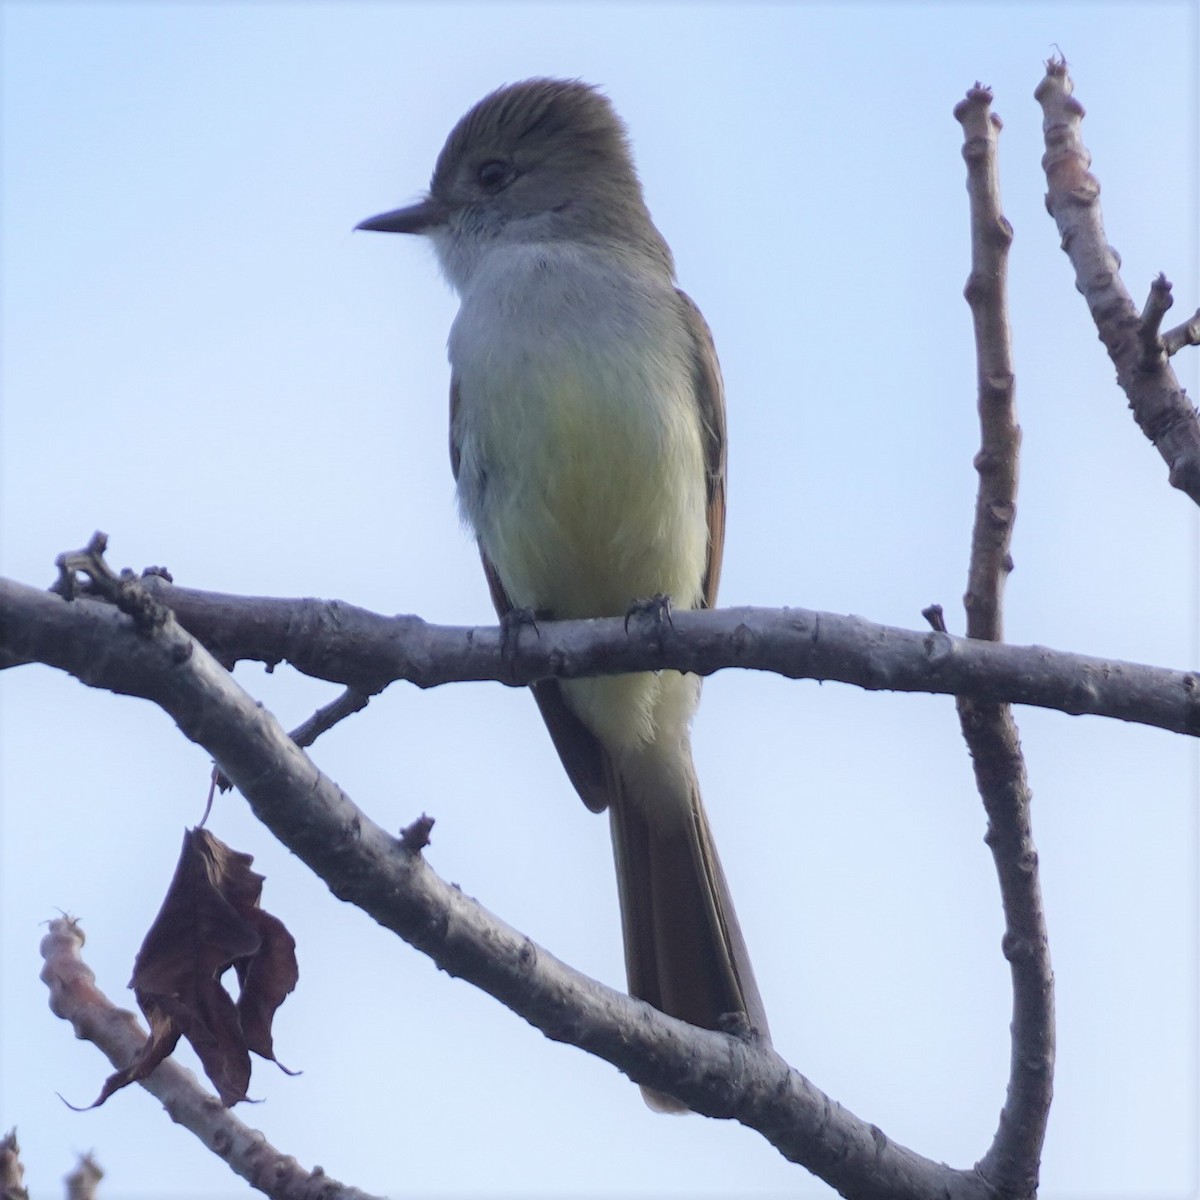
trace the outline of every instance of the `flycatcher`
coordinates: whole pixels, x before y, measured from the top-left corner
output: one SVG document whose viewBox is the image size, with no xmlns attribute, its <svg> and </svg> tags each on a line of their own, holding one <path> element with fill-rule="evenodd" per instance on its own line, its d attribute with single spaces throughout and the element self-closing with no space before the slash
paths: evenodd
<svg viewBox="0 0 1200 1200">
<path fill-rule="evenodd" d="M 727 483 L 723 384 L 710 331 L 694 302 L 676 287 L 672 254 L 648 213 L 624 128 L 606 97 L 582 82 L 536 79 L 498 89 L 474 106 L 454 127 L 437 161 L 428 195 L 416 204 L 367 219 L 357 228 L 426 235 L 462 304 L 449 334 L 451 459 L 461 513 L 475 531 L 494 605 L 501 617 L 518 608 L 552 619 L 622 616 L 639 600 L 667 595 L 678 609 L 714 606 L 722 558 Z M 766 1037 L 766 1018 L 700 795 L 690 749 L 689 726 L 701 692 L 698 677 L 665 672 L 533 684 L 533 693 L 570 780 L 590 810 L 610 812 L 630 992 L 671 1015 L 711 1030 L 736 1013 Z M 670 1098 L 651 1094 L 652 1106 L 678 1109 Z"/>
</svg>

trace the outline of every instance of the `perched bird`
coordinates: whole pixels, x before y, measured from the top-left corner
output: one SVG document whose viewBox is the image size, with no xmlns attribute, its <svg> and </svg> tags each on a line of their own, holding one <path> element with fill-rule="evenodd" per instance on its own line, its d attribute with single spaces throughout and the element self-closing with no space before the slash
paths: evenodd
<svg viewBox="0 0 1200 1200">
<path fill-rule="evenodd" d="M 668 597 L 677 609 L 709 608 L 715 603 L 723 549 L 726 485 L 725 413 L 722 380 L 710 332 L 695 303 L 676 287 L 673 257 L 647 210 L 624 127 L 605 95 L 579 81 L 536 79 L 500 88 L 476 104 L 454 127 L 438 158 L 428 194 L 416 204 L 364 220 L 357 228 L 426 235 L 461 303 L 450 333 L 450 454 L 461 512 L 475 532 L 495 607 L 502 618 L 521 609 L 549 619 L 618 616 L 651 597 Z M 569 778 L 590 810 L 610 812 L 630 992 L 670 1015 L 712 1030 L 732 1015 L 768 1036 L 763 1007 L 701 799 L 691 754 L 689 728 L 701 691 L 698 677 L 666 671 L 534 684 L 534 695 Z M 647 1092 L 652 1107 L 679 1109 L 671 1098 Z"/>
</svg>

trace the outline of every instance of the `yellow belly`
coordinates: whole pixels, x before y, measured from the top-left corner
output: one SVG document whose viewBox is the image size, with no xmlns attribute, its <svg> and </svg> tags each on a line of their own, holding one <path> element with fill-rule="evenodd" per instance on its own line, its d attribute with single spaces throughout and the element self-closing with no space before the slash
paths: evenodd
<svg viewBox="0 0 1200 1200">
<path fill-rule="evenodd" d="M 475 524 L 484 550 L 497 569 L 513 604 L 560 618 L 625 615 L 633 601 L 664 593 L 679 609 L 699 606 L 708 552 L 706 481 L 699 426 L 690 394 L 637 403 L 615 399 L 585 384 L 507 400 L 506 426 L 488 456 L 488 497 L 484 519 Z M 636 752 L 654 739 L 683 736 L 698 699 L 698 680 L 671 672 L 572 681 L 563 686 L 568 702 L 613 753 Z"/>
<path fill-rule="evenodd" d="M 690 396 L 645 404 L 596 395 L 594 387 L 564 386 L 547 395 L 509 399 L 502 438 L 494 439 L 489 459 L 487 516 L 476 531 L 515 603 L 564 618 L 624 614 L 633 601 L 663 592 L 681 609 L 698 605 L 707 556 L 707 522 L 704 467 L 697 420 L 688 407 Z"/>
</svg>

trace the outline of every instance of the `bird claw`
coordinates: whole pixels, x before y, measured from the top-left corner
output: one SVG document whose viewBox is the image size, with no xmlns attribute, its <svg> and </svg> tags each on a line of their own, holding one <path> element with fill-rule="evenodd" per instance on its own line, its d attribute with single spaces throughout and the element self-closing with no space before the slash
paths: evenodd
<svg viewBox="0 0 1200 1200">
<path fill-rule="evenodd" d="M 665 623 L 673 625 L 672 616 L 672 602 L 670 596 L 664 593 L 659 593 L 647 598 L 633 600 L 625 616 L 624 627 L 627 635 L 629 631 L 630 620 L 635 617 L 650 617 L 659 627 Z"/>
<path fill-rule="evenodd" d="M 523 628 L 531 627 L 540 639 L 540 633 L 535 612 L 530 608 L 512 608 L 500 616 L 501 648 L 501 660 L 511 660 L 516 658 L 519 643 L 520 633 Z"/>
</svg>

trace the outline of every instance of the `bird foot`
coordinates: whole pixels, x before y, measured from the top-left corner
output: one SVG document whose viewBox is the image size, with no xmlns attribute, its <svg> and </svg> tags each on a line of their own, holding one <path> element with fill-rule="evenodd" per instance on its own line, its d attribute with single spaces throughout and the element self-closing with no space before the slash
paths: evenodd
<svg viewBox="0 0 1200 1200">
<path fill-rule="evenodd" d="M 509 660 L 515 659 L 518 651 L 520 636 L 522 629 L 531 627 L 540 638 L 536 614 L 532 608 L 512 608 L 500 616 L 501 646 L 501 658 Z"/>
<path fill-rule="evenodd" d="M 670 596 L 663 593 L 658 593 L 653 596 L 633 601 L 626 612 L 624 624 L 625 632 L 628 633 L 631 618 L 650 618 L 659 626 L 672 623 L 672 602 Z"/>
</svg>

